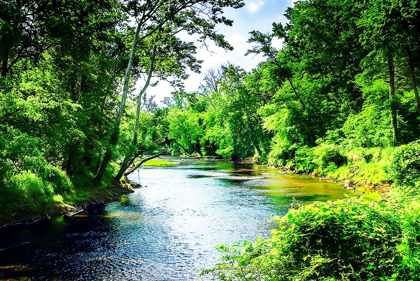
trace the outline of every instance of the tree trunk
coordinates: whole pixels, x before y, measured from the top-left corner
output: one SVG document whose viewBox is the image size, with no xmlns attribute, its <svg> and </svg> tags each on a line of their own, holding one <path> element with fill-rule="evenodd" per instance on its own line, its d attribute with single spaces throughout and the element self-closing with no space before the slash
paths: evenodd
<svg viewBox="0 0 420 281">
<path fill-rule="evenodd" d="M 395 107 L 395 71 L 392 54 L 388 56 L 388 60 L 389 80 L 390 80 L 389 85 L 390 85 L 389 96 L 391 107 L 392 122 L 393 130 L 393 139 L 394 143 L 398 143 L 399 139 L 399 136 L 397 122 L 397 115 Z"/>
<path fill-rule="evenodd" d="M 141 111 L 141 95 L 139 95 L 138 98 L 137 102 L 136 115 L 136 119 L 135 124 L 132 141 L 132 145 L 135 146 L 137 145 L 137 133 L 139 120 L 139 116 Z M 119 181 L 122 177 L 127 169 L 128 168 L 131 156 L 131 152 L 128 152 L 128 153 L 125 157 L 118 173 L 115 177 L 115 181 Z"/>
<path fill-rule="evenodd" d="M 100 168 L 101 163 L 102 153 L 99 153 L 97 161 L 95 167 L 93 171 L 94 173 L 98 173 L 98 172 Z"/>
<path fill-rule="evenodd" d="M 415 70 L 413 65 L 413 61 L 411 49 L 407 46 L 406 48 L 408 56 L 408 62 L 411 76 L 412 84 L 417 104 L 417 109 L 420 115 L 420 98 L 417 89 L 416 79 L 415 74 Z"/>
<path fill-rule="evenodd" d="M 70 176 L 72 175 L 72 168 L 76 152 L 77 146 L 77 144 L 73 143 L 75 144 L 70 145 L 68 152 L 68 156 L 64 169 L 65 170 L 67 175 Z"/>
<path fill-rule="evenodd" d="M 8 59 L 7 57 L 3 60 L 2 67 L 2 77 L 6 78 L 8 70 Z"/>
<path fill-rule="evenodd" d="M 253 142 L 254 146 L 254 147 L 257 151 L 257 152 L 261 158 L 263 155 L 263 153 L 259 146 Z"/>
<path fill-rule="evenodd" d="M 165 151 L 154 155 L 149 157 L 142 160 L 136 165 L 131 169 L 125 173 L 123 174 L 126 176 L 130 174 L 139 168 L 141 165 L 150 160 L 158 157 L 163 155 L 167 153 L 168 151 L 165 150 Z"/>
<path fill-rule="evenodd" d="M 133 41 L 133 45 L 131 50 L 129 62 L 125 73 L 124 80 L 123 93 L 121 101 L 118 110 L 117 116 L 114 123 L 110 141 L 109 146 L 106 151 L 105 155 L 98 173 L 93 182 L 98 186 L 101 182 L 105 173 L 107 166 L 112 157 L 112 147 L 118 143 L 119 133 L 119 128 L 121 117 L 123 112 L 129 89 L 129 80 L 135 54 L 137 47 L 137 43 L 139 35 L 141 24 L 139 23 L 136 28 L 134 40 Z"/>
<path fill-rule="evenodd" d="M 139 123 L 139 119 L 141 111 L 141 99 L 144 93 L 150 84 L 151 79 L 154 68 L 155 59 L 156 55 L 156 45 L 153 49 L 151 60 L 151 63 L 146 82 L 144 86 L 141 90 L 138 96 L 136 112 L 136 119 L 135 124 L 132 141 L 132 145 L 135 146 L 137 145 L 137 139 Z M 118 173 L 116 177 L 115 178 L 116 181 L 119 181 L 124 174 L 129 165 L 128 164 L 132 155 L 129 151 L 128 153 L 125 157 Z"/>
<path fill-rule="evenodd" d="M 101 182 L 106 171 L 106 169 L 112 157 L 112 147 L 116 146 L 116 145 L 118 141 L 119 130 L 117 128 L 117 130 L 113 132 L 110 139 L 109 146 L 106 151 L 100 167 L 97 175 L 94 180 L 94 185 L 99 185 Z"/>
<path fill-rule="evenodd" d="M 199 154 L 202 159 L 203 155 L 201 151 L 201 147 L 199 143 L 198 142 L 195 144 L 193 144 L 193 147 L 194 151 L 195 151 Z"/>
<path fill-rule="evenodd" d="M 1 47 L 4 49 L 4 57 L 2 63 L 2 65 L 1 74 L 3 78 L 6 78 L 9 70 L 9 58 L 11 49 L 13 45 L 14 36 L 12 34 L 12 37 L 8 40 L 9 42 L 5 41 L 8 42 Z"/>
<path fill-rule="evenodd" d="M 186 150 L 186 148 L 180 144 L 180 143 L 175 140 L 174 141 L 175 143 L 183 149 L 185 154 L 190 154 L 190 152 Z"/>
<path fill-rule="evenodd" d="M 289 83 L 292 88 L 295 95 L 300 103 L 301 103 L 303 111 L 304 112 L 306 111 L 306 107 L 304 102 L 302 100 L 299 94 L 294 86 L 294 85 L 290 77 L 287 77 L 287 79 Z M 270 57 L 276 65 L 280 68 L 281 68 L 281 66 L 277 60 L 277 58 L 275 56 L 271 55 Z"/>
<path fill-rule="evenodd" d="M 289 78 L 287 78 L 295 94 L 295 95 L 301 104 L 302 106 L 303 112 L 307 111 L 306 110 L 306 107 L 303 101 L 302 101 L 300 96 L 294 86 L 291 79 Z"/>
</svg>

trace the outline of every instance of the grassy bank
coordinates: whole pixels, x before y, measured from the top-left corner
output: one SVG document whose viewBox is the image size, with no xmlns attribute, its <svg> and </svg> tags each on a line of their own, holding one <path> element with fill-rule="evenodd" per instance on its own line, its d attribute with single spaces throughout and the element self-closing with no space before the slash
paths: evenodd
<svg viewBox="0 0 420 281">
<path fill-rule="evenodd" d="M 178 165 L 181 163 L 172 161 L 164 160 L 152 159 L 142 164 L 142 166 L 165 166 L 174 165 Z"/>
<path fill-rule="evenodd" d="M 37 219 L 55 216 L 74 212 L 89 203 L 106 202 L 113 200 L 118 200 L 122 194 L 126 194 L 132 192 L 131 186 L 127 179 L 123 178 L 119 183 L 114 183 L 114 175 L 118 172 L 119 166 L 113 161 L 109 166 L 100 187 L 93 184 L 94 174 L 85 171 L 82 175 L 70 177 L 63 171 L 57 167 L 47 166 L 45 172 L 36 172 L 26 171 L 11 178 L 7 185 L 0 187 L 0 211 L 0 225 L 25 221 L 31 221 Z M 178 165 L 178 162 L 163 160 L 153 159 L 142 164 L 145 166 L 157 166 Z"/>
<path fill-rule="evenodd" d="M 66 214 L 74 212 L 89 203 L 106 202 L 119 199 L 122 194 L 126 194 L 132 192 L 131 186 L 125 178 L 119 183 L 115 183 L 112 176 L 117 171 L 118 167 L 114 162 L 108 169 L 105 177 L 100 186 L 95 186 L 92 182 L 95 175 L 88 173 L 74 177 L 70 177 L 64 172 L 58 168 L 50 166 L 47 173 L 36 173 L 28 171 L 23 172 L 12 178 L 7 185 L 0 187 L 0 192 L 2 195 L 0 198 L 0 225 L 13 223 L 30 221 L 38 219 Z"/>
<path fill-rule="evenodd" d="M 283 156 L 272 153 L 269 158 L 268 165 L 280 166 L 298 173 L 305 173 L 337 180 L 350 180 L 356 183 L 368 185 L 395 184 L 401 186 L 414 186 L 420 184 L 420 142 L 416 141 L 408 144 L 397 147 L 347 148 L 349 147 L 332 144 L 322 144 L 313 148 L 302 147 L 293 152 L 291 159 Z"/>
</svg>

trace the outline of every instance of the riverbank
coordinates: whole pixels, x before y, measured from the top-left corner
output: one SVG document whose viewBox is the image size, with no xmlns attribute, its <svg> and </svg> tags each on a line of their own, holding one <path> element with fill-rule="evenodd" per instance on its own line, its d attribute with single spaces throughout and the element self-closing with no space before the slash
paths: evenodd
<svg viewBox="0 0 420 281">
<path fill-rule="evenodd" d="M 296 280 L 419 280 L 420 256 L 420 242 L 418 234 L 420 230 L 420 144 L 419 141 L 397 147 L 347 149 L 338 145 L 322 145 L 312 148 L 303 148 L 297 151 L 294 157 L 286 161 L 271 158 L 271 166 L 283 170 L 287 173 L 304 174 L 322 179 L 341 183 L 344 188 L 353 190 L 360 195 L 343 200 L 297 206 L 281 217 L 274 217 L 276 226 L 272 231 L 272 237 L 268 239 L 259 239 L 254 243 L 247 241 L 230 246 L 219 245 L 219 251 L 225 255 L 222 261 L 214 267 L 202 272 L 223 280 Z M 376 191 L 375 193 L 364 193 L 359 187 Z"/>
<path fill-rule="evenodd" d="M 0 217 L 0 228 L 9 227 L 20 225 L 29 225 L 44 220 L 66 215 L 70 216 L 80 212 L 87 206 L 94 204 L 99 204 L 111 202 L 120 199 L 122 195 L 133 193 L 135 188 L 140 187 L 132 184 L 127 180 L 125 179 L 118 184 L 111 185 L 107 188 L 99 187 L 95 187 L 88 190 L 85 189 L 81 190 L 76 188 L 71 195 L 66 198 L 63 198 L 62 202 L 53 202 L 53 204 L 47 205 L 37 210 L 29 210 L 23 209 L 4 216 L 4 211 Z"/>
<path fill-rule="evenodd" d="M 70 215 L 81 212 L 87 206 L 92 204 L 105 203 L 111 202 L 120 199 L 122 195 L 128 194 L 134 192 L 134 189 L 142 187 L 140 184 L 130 182 L 127 178 L 123 178 L 118 184 L 113 183 L 113 178 L 112 174 L 107 174 L 100 186 L 94 186 L 90 183 L 92 179 L 82 178 L 76 178 L 74 185 L 67 176 L 61 172 L 60 175 L 63 180 L 60 182 L 65 186 L 56 188 L 65 191 L 60 194 L 51 195 L 38 204 L 29 204 L 33 206 L 30 208 L 21 207 L 21 204 L 25 205 L 24 201 L 15 204 L 10 208 L 6 208 L 0 215 L 0 227 L 7 227 L 15 225 L 28 225 L 35 222 L 65 215 Z M 180 164 L 177 162 L 152 159 L 142 165 L 145 166 L 158 166 L 175 165 Z M 33 203 L 38 200 L 32 196 L 27 196 Z"/>
<path fill-rule="evenodd" d="M 353 189 L 361 187 L 382 192 L 390 191 L 392 186 L 404 186 L 409 187 L 420 186 L 420 142 L 416 141 L 408 144 L 395 147 L 348 147 L 336 144 L 321 144 L 315 147 L 302 147 L 296 150 L 290 158 L 286 157 L 282 157 L 273 153 L 269 155 L 267 165 L 274 167 L 298 174 L 312 175 L 321 179 L 339 182 L 347 189 Z"/>
</svg>

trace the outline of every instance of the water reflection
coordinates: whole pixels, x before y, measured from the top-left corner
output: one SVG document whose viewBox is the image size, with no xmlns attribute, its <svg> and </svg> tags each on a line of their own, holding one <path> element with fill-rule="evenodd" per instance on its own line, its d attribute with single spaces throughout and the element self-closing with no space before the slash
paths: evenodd
<svg viewBox="0 0 420 281">
<path fill-rule="evenodd" d="M 158 168 L 146 167 L 133 174 L 130 179 L 140 183 L 144 186 L 120 202 L 91 208 L 71 219 L 62 218 L 49 222 L 43 222 L 26 228 L 0 229 L 0 249 L 17 246 L 8 250 L 0 251 L 0 279 L 9 279 L 32 278 L 32 280 L 190 280 L 197 278 L 197 269 L 213 265 L 220 256 L 213 247 L 219 243 L 230 244 L 240 240 L 254 240 L 258 235 L 269 236 L 269 229 L 274 226 L 267 219 L 272 215 L 284 215 L 294 198 L 300 202 L 325 201 L 344 197 L 347 191 L 333 183 L 325 182 L 307 177 L 284 175 L 274 169 L 256 165 L 244 166 L 223 162 L 214 162 L 183 160 L 181 165 Z"/>
</svg>

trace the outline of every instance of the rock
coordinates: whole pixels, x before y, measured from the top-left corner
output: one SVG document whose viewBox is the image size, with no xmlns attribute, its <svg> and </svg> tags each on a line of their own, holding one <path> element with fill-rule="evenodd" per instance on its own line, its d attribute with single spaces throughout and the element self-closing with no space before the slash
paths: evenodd
<svg viewBox="0 0 420 281">
<path fill-rule="evenodd" d="M 142 186 L 142 185 L 138 183 L 134 183 L 132 182 L 131 184 L 132 188 L 141 188 Z"/>
<path fill-rule="evenodd" d="M 353 187 L 355 184 L 355 182 L 351 181 L 353 180 L 348 179 L 344 181 L 342 185 L 343 186 L 347 189 L 353 189 Z"/>
<path fill-rule="evenodd" d="M 78 209 L 80 210 L 76 210 L 75 212 L 71 212 L 65 215 L 65 218 L 72 218 L 81 213 L 85 210 L 82 209 Z"/>
<path fill-rule="evenodd" d="M 6 251 L 11 250 L 25 246 L 30 244 L 30 242 L 23 242 L 23 243 L 10 246 L 9 246 L 5 248 L 0 249 L 0 252 L 2 252 Z"/>
</svg>

